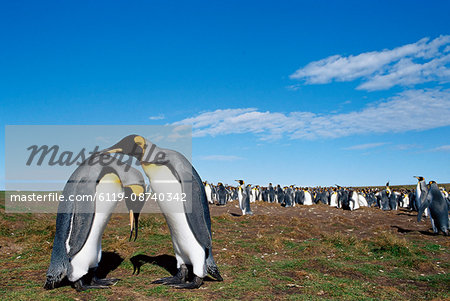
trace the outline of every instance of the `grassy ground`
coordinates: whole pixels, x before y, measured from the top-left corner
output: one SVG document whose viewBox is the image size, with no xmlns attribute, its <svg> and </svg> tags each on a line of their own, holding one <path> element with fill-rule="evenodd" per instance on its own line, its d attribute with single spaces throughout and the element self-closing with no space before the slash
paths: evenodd
<svg viewBox="0 0 450 301">
<path fill-rule="evenodd" d="M 169 232 L 162 216 L 155 214 L 143 215 L 141 219 L 140 236 L 136 242 L 128 242 L 128 215 L 113 215 L 104 235 L 103 244 L 103 257 L 100 269 L 102 275 L 122 279 L 116 286 L 106 290 L 94 290 L 78 293 L 69 286 L 47 291 L 42 288 L 50 258 L 55 228 L 55 214 L 6 214 L 4 208 L 4 194 L 0 194 L 0 296 L 2 300 L 51 300 L 55 299 L 74 300 L 142 300 L 150 298 L 157 299 L 278 299 L 405 300 L 432 299 L 441 300 L 450 298 L 450 242 L 448 237 L 431 235 L 429 220 L 417 223 L 415 214 L 407 211 L 383 212 L 374 208 L 366 208 L 352 212 L 345 211 L 320 205 L 283 208 L 274 204 L 251 204 L 256 216 L 240 216 L 235 201 L 224 207 L 211 206 L 215 257 L 225 282 L 206 281 L 200 289 L 191 291 L 174 289 L 164 286 L 151 284 L 151 281 L 174 273 L 175 265 Z M 141 273 L 133 275 L 134 267 L 139 268 Z"/>
</svg>

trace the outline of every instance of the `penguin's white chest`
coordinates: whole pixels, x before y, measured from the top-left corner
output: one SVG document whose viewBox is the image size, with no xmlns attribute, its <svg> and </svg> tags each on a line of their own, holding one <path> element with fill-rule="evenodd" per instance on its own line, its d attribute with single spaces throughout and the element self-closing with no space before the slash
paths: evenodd
<svg viewBox="0 0 450 301">
<path fill-rule="evenodd" d="M 238 195 L 239 205 L 242 210 L 243 207 L 243 194 L 242 189 L 243 188 L 239 187 Z"/>
<path fill-rule="evenodd" d="M 403 207 L 405 208 L 409 206 L 409 196 L 407 195 L 405 195 L 403 201 Z"/>
<path fill-rule="evenodd" d="M 304 205 L 310 205 L 314 204 L 312 202 L 312 198 L 311 194 L 307 191 L 305 191 L 304 196 L 305 194 Z"/>
<path fill-rule="evenodd" d="M 208 185 L 205 186 L 205 191 L 207 198 L 207 199 L 209 203 L 213 203 L 212 198 L 211 187 Z"/>
<path fill-rule="evenodd" d="M 367 207 L 368 207 L 368 203 L 365 197 L 361 194 L 358 195 L 358 200 L 359 206 L 364 207 L 362 206 Z"/>
<path fill-rule="evenodd" d="M 330 200 L 330 206 L 335 207 L 337 207 L 338 203 L 337 205 L 337 193 L 333 193 Z"/>
<path fill-rule="evenodd" d="M 355 191 L 352 195 L 353 205 L 353 209 L 351 210 L 355 210 L 359 208 L 360 207 L 359 202 L 359 198 L 357 193 Z"/>
<path fill-rule="evenodd" d="M 191 191 L 187 192 L 183 191 L 181 184 L 172 172 L 167 166 L 161 165 L 148 164 L 143 166 L 144 171 L 149 178 L 152 191 L 156 194 L 156 198 L 159 206 L 166 220 L 171 233 L 173 245 L 178 265 L 184 264 L 192 264 L 196 275 L 203 277 L 206 275 L 205 254 L 204 248 L 199 244 L 192 231 L 188 223 L 186 216 L 186 208 L 191 209 L 191 206 L 185 207 L 185 202 L 188 198 L 183 193 L 191 193 Z"/>
<path fill-rule="evenodd" d="M 104 231 L 112 213 L 117 205 L 117 201 L 112 201 L 112 195 L 118 196 L 123 190 L 118 177 L 114 175 L 107 175 L 99 183 L 96 188 L 97 197 L 93 222 L 87 239 L 81 250 L 76 254 L 75 254 L 70 263 L 73 271 L 68 275 L 68 279 L 73 282 L 76 281 L 86 274 L 90 268 L 97 267 L 100 260 L 102 251 L 101 244 L 102 235 Z M 103 195 L 103 201 L 100 201 L 100 195 Z M 109 198 L 109 202 L 104 200 Z"/>
</svg>

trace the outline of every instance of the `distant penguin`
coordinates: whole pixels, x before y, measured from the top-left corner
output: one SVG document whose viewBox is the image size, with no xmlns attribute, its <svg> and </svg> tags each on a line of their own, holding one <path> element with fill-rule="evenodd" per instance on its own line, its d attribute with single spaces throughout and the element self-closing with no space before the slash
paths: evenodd
<svg viewBox="0 0 450 301">
<path fill-rule="evenodd" d="M 338 191 L 337 193 L 336 188 L 333 188 L 332 193 L 330 199 L 330 207 L 338 207 Z"/>
<path fill-rule="evenodd" d="M 114 153 L 122 153 L 134 157 L 139 160 L 145 173 L 148 178 L 153 192 L 158 195 L 157 202 L 166 220 L 171 234 L 178 271 L 175 276 L 163 278 L 155 281 L 153 283 L 169 285 L 178 288 L 193 289 L 201 286 L 204 278 L 208 273 L 219 281 L 223 281 L 213 257 L 212 248 L 211 219 L 205 190 L 199 175 L 189 161 L 181 154 L 173 150 L 160 148 L 141 136 L 135 135 L 129 135 L 110 148 L 103 150 L 103 152 Z M 187 283 L 188 273 L 187 265 L 193 265 L 193 279 Z"/>
<path fill-rule="evenodd" d="M 344 189 L 341 191 L 340 200 L 341 208 L 344 210 L 351 210 L 351 205 L 350 200 L 351 198 L 350 191 L 346 189 Z"/>
<path fill-rule="evenodd" d="M 287 207 L 292 207 L 293 205 L 292 198 L 292 194 L 291 187 L 286 187 L 284 193 L 284 206 Z"/>
<path fill-rule="evenodd" d="M 53 289 L 59 286 L 62 280 L 67 276 L 68 279 L 78 291 L 97 288 L 105 288 L 116 283 L 119 279 L 98 279 L 94 273 L 102 256 L 101 240 L 103 232 L 121 196 L 131 197 L 134 192 L 137 200 L 129 199 L 125 202 L 130 211 L 130 226 L 131 230 L 130 239 L 135 225 L 137 234 L 137 221 L 142 205 L 134 202 L 139 202 L 137 198 L 145 191 L 145 183 L 141 173 L 125 163 L 120 163 L 114 158 L 108 155 L 95 154 L 80 165 L 73 173 L 65 185 L 63 192 L 65 201 L 59 203 L 56 225 L 56 230 L 50 264 L 44 289 Z M 84 201 L 76 201 L 81 197 Z"/>
<path fill-rule="evenodd" d="M 414 176 L 418 181 L 416 188 L 415 200 L 416 204 L 415 207 L 416 207 L 418 211 L 422 204 L 422 199 L 423 195 L 427 192 L 427 189 L 424 177 L 420 176 Z M 427 218 L 428 216 L 428 209 L 426 209 L 424 213 Z"/>
<path fill-rule="evenodd" d="M 366 196 L 364 192 L 360 192 L 359 194 L 358 192 L 358 202 L 360 207 L 367 207 L 369 206 L 368 204 L 368 200 L 367 202 Z"/>
<path fill-rule="evenodd" d="M 218 205 L 226 205 L 226 202 L 227 194 L 226 190 L 224 186 L 220 181 L 217 185 L 218 203 Z"/>
<path fill-rule="evenodd" d="M 304 200 L 303 205 L 307 205 L 308 206 L 313 205 L 313 201 L 311 193 L 306 189 L 304 191 Z"/>
<path fill-rule="evenodd" d="M 251 193 L 250 194 L 250 203 L 255 203 L 257 198 L 257 189 L 258 188 L 254 187 L 250 189 Z"/>
<path fill-rule="evenodd" d="M 303 205 L 304 199 L 304 194 L 303 190 L 298 187 L 296 187 L 294 196 L 295 204 L 302 205 Z"/>
<path fill-rule="evenodd" d="M 249 185 L 245 186 L 245 182 L 242 180 L 234 180 L 236 181 L 240 184 L 237 189 L 238 189 L 238 192 L 239 206 L 242 212 L 242 216 L 247 214 L 252 215 L 253 213 L 250 208 L 250 192 Z"/>
<path fill-rule="evenodd" d="M 232 188 L 231 197 L 231 201 L 235 201 L 238 200 L 238 189 L 234 188 Z"/>
<path fill-rule="evenodd" d="M 214 204 L 214 202 L 212 198 L 212 192 L 210 184 L 206 181 L 205 180 L 204 185 L 205 191 L 208 203 L 213 204 Z"/>
<path fill-rule="evenodd" d="M 385 189 L 376 193 L 375 195 L 377 198 L 380 209 L 384 210 L 385 211 L 391 210 L 390 203 L 390 196 L 391 192 L 389 186 L 389 182 L 388 182 Z"/>
<path fill-rule="evenodd" d="M 401 207 L 404 208 L 409 208 L 409 195 L 408 193 L 404 193 L 403 195 L 402 193 L 401 200 Z"/>
<path fill-rule="evenodd" d="M 416 208 L 416 203 L 415 198 L 416 196 L 414 188 L 413 190 L 409 191 L 408 195 L 409 203 L 408 210 L 418 211 L 418 208 Z"/>
<path fill-rule="evenodd" d="M 263 187 L 262 190 L 261 194 L 262 196 L 262 201 L 266 203 L 268 202 L 268 193 L 266 187 Z"/>
<path fill-rule="evenodd" d="M 398 196 L 397 192 L 393 191 L 392 191 L 389 196 L 389 206 L 391 210 L 397 210 Z"/>
<path fill-rule="evenodd" d="M 428 207 L 430 211 L 430 218 L 432 225 L 434 233 L 438 234 L 440 230 L 446 237 L 449 233 L 449 210 L 447 202 L 439 189 L 435 181 L 430 181 L 428 190 L 423 198 L 422 197 L 423 201 L 418 213 L 418 221 L 420 222 L 423 213 Z"/>
<path fill-rule="evenodd" d="M 376 205 L 376 202 L 375 193 L 371 191 L 369 191 L 366 195 L 366 199 L 369 207 L 372 207 L 375 203 Z"/>
<path fill-rule="evenodd" d="M 283 204 L 284 202 L 284 194 L 283 190 L 279 184 L 278 184 L 275 191 L 276 191 L 276 202 L 280 204 Z"/>
<path fill-rule="evenodd" d="M 269 183 L 268 190 L 268 202 L 270 203 L 274 203 L 275 201 L 275 191 L 273 187 L 272 183 Z"/>
<path fill-rule="evenodd" d="M 350 190 L 350 208 L 351 210 L 355 210 L 360 208 L 359 201 L 359 196 L 357 192 L 352 190 L 351 192 Z"/>
<path fill-rule="evenodd" d="M 257 191 L 257 201 L 263 201 L 262 190 L 263 192 L 262 188 L 262 186 L 261 188 L 258 184 L 256 187 Z"/>
</svg>

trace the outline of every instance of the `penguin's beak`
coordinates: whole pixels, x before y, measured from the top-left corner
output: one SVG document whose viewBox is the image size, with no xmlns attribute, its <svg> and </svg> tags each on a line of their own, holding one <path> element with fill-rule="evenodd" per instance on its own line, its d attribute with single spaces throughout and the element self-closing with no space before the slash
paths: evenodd
<svg viewBox="0 0 450 301">
<path fill-rule="evenodd" d="M 105 149 L 105 153 L 106 152 L 111 154 L 112 153 L 119 153 L 123 152 L 123 149 L 121 148 L 112 148 L 108 149 Z"/>
<path fill-rule="evenodd" d="M 139 212 L 133 212 L 132 208 L 130 211 L 130 234 L 129 241 L 131 241 L 133 234 L 134 231 L 135 235 L 134 240 L 135 242 L 138 236 L 138 230 Z"/>
</svg>

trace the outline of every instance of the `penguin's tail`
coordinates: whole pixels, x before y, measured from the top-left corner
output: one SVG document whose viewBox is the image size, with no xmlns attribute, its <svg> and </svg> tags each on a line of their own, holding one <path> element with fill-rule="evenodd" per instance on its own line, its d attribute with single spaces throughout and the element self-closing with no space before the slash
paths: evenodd
<svg viewBox="0 0 450 301">
<path fill-rule="evenodd" d="M 210 248 L 208 251 L 208 256 L 206 260 L 207 272 L 214 278 L 218 281 L 223 281 L 223 279 L 215 262 L 212 255 L 212 251 Z"/>
</svg>

